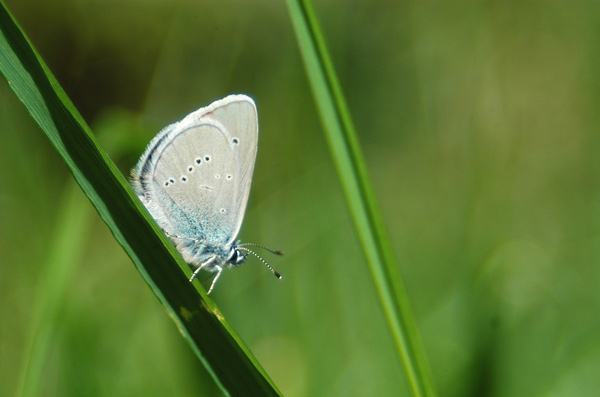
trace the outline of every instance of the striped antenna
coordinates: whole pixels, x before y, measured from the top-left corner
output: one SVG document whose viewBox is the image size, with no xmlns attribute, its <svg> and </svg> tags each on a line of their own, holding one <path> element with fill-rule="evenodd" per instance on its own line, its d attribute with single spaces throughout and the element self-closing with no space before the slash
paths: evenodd
<svg viewBox="0 0 600 397">
<path fill-rule="evenodd" d="M 285 254 L 281 251 L 277 251 L 258 244 L 252 243 L 244 243 L 242 244 L 238 244 L 237 247 L 251 246 L 255 246 L 263 249 L 277 255 L 283 255 Z"/>
<path fill-rule="evenodd" d="M 281 280 L 282 276 L 276 271 L 261 257 L 253 251 L 240 245 L 236 246 L 240 249 L 250 253 L 257 257 L 257 258 L 265 264 L 268 268 L 277 278 Z M 249 245 L 251 244 L 246 244 Z"/>
</svg>

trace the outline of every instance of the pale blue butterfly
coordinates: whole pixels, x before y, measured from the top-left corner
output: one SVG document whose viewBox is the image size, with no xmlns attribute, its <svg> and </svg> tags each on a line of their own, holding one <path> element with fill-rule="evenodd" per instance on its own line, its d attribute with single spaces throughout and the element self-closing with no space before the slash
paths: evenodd
<svg viewBox="0 0 600 397">
<path fill-rule="evenodd" d="M 280 279 L 282 278 L 267 262 L 243 245 L 255 245 L 277 254 L 283 254 L 255 244 L 240 244 L 235 240 L 240 229 L 248 200 L 257 149 L 258 131 L 258 119 L 254 101 L 246 95 L 230 95 L 190 114 L 180 121 L 166 127 L 152 140 L 132 172 L 132 184 L 139 198 L 188 263 L 196 269 L 190 278 L 191 282 L 201 269 L 217 273 L 208 289 L 209 294 L 226 266 L 238 266 L 245 262 L 248 253 L 255 255 Z"/>
</svg>

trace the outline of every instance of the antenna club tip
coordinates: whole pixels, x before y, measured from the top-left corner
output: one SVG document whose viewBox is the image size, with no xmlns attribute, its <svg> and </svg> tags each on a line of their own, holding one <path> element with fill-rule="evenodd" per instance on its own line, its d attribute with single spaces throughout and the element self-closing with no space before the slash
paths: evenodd
<svg viewBox="0 0 600 397">
<path fill-rule="evenodd" d="M 274 271 L 274 275 L 280 280 L 283 278 L 279 273 L 275 272 Z"/>
<path fill-rule="evenodd" d="M 274 251 L 273 253 L 277 255 L 279 255 L 283 256 L 284 254 L 284 252 L 282 251 Z"/>
</svg>

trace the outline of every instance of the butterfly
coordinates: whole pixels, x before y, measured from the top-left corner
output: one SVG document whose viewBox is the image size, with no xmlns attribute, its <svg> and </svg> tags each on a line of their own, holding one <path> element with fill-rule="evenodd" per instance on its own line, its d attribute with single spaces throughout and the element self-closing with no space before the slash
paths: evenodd
<svg viewBox="0 0 600 397">
<path fill-rule="evenodd" d="M 208 292 L 212 291 L 224 268 L 243 264 L 250 252 L 260 259 L 278 279 L 283 278 L 267 262 L 245 246 L 254 245 L 279 255 L 283 253 L 255 244 L 241 244 L 236 239 L 241 227 L 248 200 L 257 150 L 258 134 L 258 118 L 254 101 L 246 95 L 231 95 L 192 112 L 180 121 L 166 127 L 151 141 L 132 172 L 131 184 L 139 198 L 161 228 L 174 244 L 186 262 L 196 269 L 189 280 L 194 279 L 200 270 L 216 272 Z"/>
</svg>

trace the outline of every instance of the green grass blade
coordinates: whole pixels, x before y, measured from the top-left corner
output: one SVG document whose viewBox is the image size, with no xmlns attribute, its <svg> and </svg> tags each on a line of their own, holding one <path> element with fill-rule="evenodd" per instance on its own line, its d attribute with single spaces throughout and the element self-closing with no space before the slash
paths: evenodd
<svg viewBox="0 0 600 397">
<path fill-rule="evenodd" d="M 368 176 L 358 140 L 340 87 L 310 0 L 287 0 L 287 4 L 312 90 L 335 164 L 341 180 L 350 211 L 378 293 L 389 327 L 394 339 L 406 373 L 413 394 L 417 396 L 431 396 L 435 394 L 424 352 L 421 345 L 402 281 Z"/>
<path fill-rule="evenodd" d="M 278 395 L 279 391 L 210 298 L 205 295 L 204 291 L 187 281 L 190 271 L 131 190 L 126 180 L 96 142 L 89 128 L 27 39 L 3 3 L 0 3 L 0 70 L 17 96 L 69 168 L 77 182 L 158 298 L 192 348 L 225 394 L 238 395 Z"/>
</svg>

